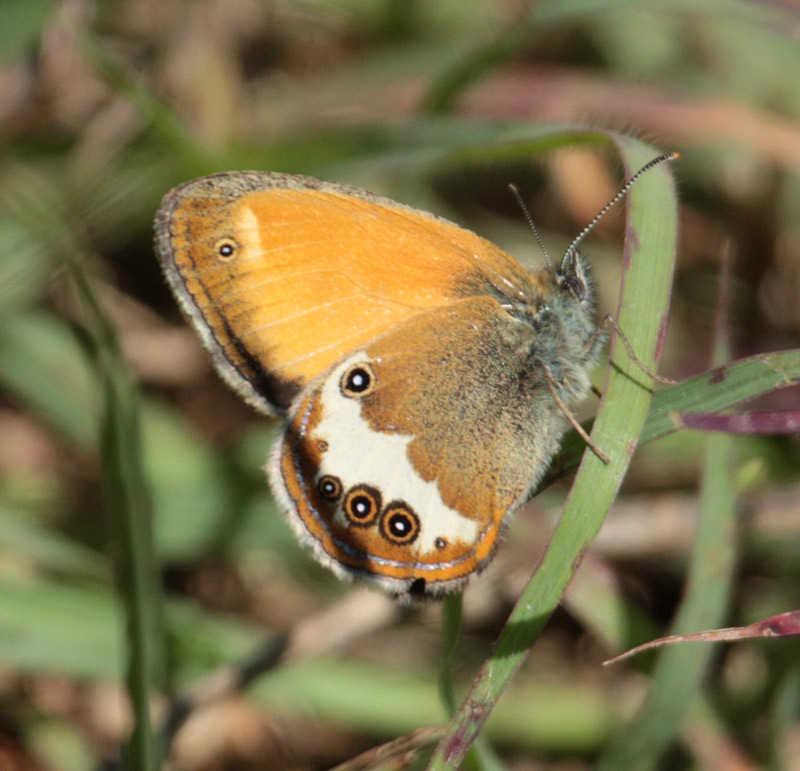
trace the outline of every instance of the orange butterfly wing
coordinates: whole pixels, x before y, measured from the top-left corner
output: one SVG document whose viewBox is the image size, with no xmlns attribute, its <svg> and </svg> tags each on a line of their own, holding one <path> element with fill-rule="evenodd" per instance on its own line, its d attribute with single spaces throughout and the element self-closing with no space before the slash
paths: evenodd
<svg viewBox="0 0 800 771">
<path fill-rule="evenodd" d="M 287 424 L 268 466 L 273 487 L 297 532 L 323 562 L 342 576 L 362 576 L 391 591 L 438 594 L 458 586 L 489 561 L 507 518 L 541 476 L 556 447 L 565 421 L 552 396 L 552 382 L 563 383 L 565 400 L 580 397 L 589 385 L 584 370 L 594 357 L 591 291 L 580 297 L 549 268 L 533 276 L 493 244 L 445 220 L 360 190 L 301 177 L 255 172 L 210 175 L 177 188 L 166 196 L 157 216 L 157 247 L 168 281 L 227 381 L 258 408 L 287 414 Z"/>
<path fill-rule="evenodd" d="M 510 302 L 531 296 L 531 276 L 507 254 L 480 237 L 445 220 L 363 191 L 302 177 L 260 172 L 237 172 L 212 175 L 180 186 L 165 197 L 156 220 L 157 247 L 165 273 L 185 312 L 191 317 L 224 378 L 252 403 L 266 411 L 284 412 L 309 381 L 351 351 L 420 313 L 473 295 L 491 293 Z"/>
</svg>

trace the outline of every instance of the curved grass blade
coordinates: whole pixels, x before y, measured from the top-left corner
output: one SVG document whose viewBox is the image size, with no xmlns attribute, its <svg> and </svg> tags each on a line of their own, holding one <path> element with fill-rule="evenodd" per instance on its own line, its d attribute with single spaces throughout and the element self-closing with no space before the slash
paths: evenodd
<svg viewBox="0 0 800 771">
<path fill-rule="evenodd" d="M 730 408 L 744 401 L 800 383 L 800 348 L 771 353 L 759 354 L 723 365 L 659 391 L 653 396 L 648 415 L 639 440 L 642 445 L 681 429 L 674 419 L 675 414 L 697 412 L 716 412 Z M 573 430 L 564 439 L 559 457 L 540 485 L 545 486 L 578 465 L 585 445 Z"/>
<path fill-rule="evenodd" d="M 739 642 L 746 639 L 769 638 L 800 635 L 800 610 L 793 610 L 773 616 L 746 626 L 730 627 L 678 634 L 673 634 L 649 641 L 603 662 L 604 666 L 614 664 L 650 650 L 680 643 L 693 643 Z"/>
<path fill-rule="evenodd" d="M 613 367 L 609 368 L 607 386 L 592 433 L 592 439 L 612 460 L 606 466 L 592 453 L 586 453 L 560 522 L 543 559 L 508 620 L 491 658 L 485 663 L 449 725 L 431 761 L 428 769 L 454 769 L 459 765 L 562 594 L 582 556 L 599 529 L 624 477 L 649 407 L 651 379 L 632 364 L 623 346 L 612 350 Z M 626 229 L 623 282 L 618 321 L 643 363 L 653 369 L 659 350 L 670 293 L 676 242 L 676 201 L 671 179 L 665 169 L 655 169 L 630 192 Z M 630 138 L 608 135 L 621 154 L 628 177 L 656 154 L 652 149 Z"/>
</svg>

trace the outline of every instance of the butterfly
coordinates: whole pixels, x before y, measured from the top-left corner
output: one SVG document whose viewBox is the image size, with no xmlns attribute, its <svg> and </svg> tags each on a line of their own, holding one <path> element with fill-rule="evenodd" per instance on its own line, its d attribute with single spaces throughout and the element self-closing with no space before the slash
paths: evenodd
<svg viewBox="0 0 800 771">
<path fill-rule="evenodd" d="M 590 265 L 577 248 L 578 242 L 644 171 L 675 156 L 667 153 L 645 165 L 570 246 L 559 263 L 531 273 L 494 244 L 442 218 L 356 188 L 301 176 L 249 171 L 213 174 L 181 185 L 166 195 L 156 216 L 156 248 L 167 281 L 225 381 L 258 410 L 284 419 L 283 429 L 266 466 L 273 492 L 301 541 L 310 546 L 317 559 L 341 577 L 364 580 L 393 594 L 436 597 L 460 587 L 488 564 L 513 515 L 544 475 L 570 417 L 569 409 L 591 389 L 588 373 L 598 358 L 604 338 L 596 318 L 595 288 Z"/>
</svg>

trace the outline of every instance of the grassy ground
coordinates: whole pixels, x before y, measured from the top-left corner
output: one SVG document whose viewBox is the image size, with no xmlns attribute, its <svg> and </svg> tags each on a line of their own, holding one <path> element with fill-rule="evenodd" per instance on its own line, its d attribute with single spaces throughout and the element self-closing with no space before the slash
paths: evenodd
<svg viewBox="0 0 800 771">
<path fill-rule="evenodd" d="M 489 719 L 465 767 L 521 770 L 800 768 L 800 656 L 795 638 L 740 642 L 724 647 L 689 644 L 603 669 L 602 660 L 654 636 L 750 623 L 800 606 L 800 450 L 796 433 L 735 435 L 675 429 L 674 413 L 758 410 L 757 429 L 798 418 L 800 347 L 800 13 L 793 4 L 732 0 L 626 2 L 622 0 L 303 2 L 64 2 L 3 0 L 0 11 L 0 768 L 79 770 L 122 759 L 131 768 L 154 768 L 165 753 L 176 770 L 403 767 L 401 750 L 354 759 L 399 736 L 421 768 L 445 735 L 432 767 L 455 768 L 473 734 Z M 518 185 L 551 252 L 557 255 L 612 196 L 626 174 L 665 149 L 682 153 L 669 175 L 660 169 L 634 188 L 629 206 L 604 218 L 585 246 L 599 279 L 602 310 L 618 317 L 640 358 L 650 360 L 672 272 L 675 278 L 660 369 L 680 385 L 657 385 L 655 399 L 603 363 L 592 375 L 604 397 L 594 436 L 603 449 L 621 449 L 610 469 L 591 459 L 541 492 L 521 511 L 493 564 L 457 601 L 404 611 L 384 597 L 340 584 L 298 546 L 272 500 L 261 469 L 278 426 L 259 416 L 220 383 L 162 281 L 152 247 L 152 219 L 162 195 L 174 185 L 211 171 L 251 168 L 307 174 L 363 187 L 448 217 L 482 234 L 534 267 L 542 258 L 506 186 Z M 232 666 L 248 685 L 238 690 L 208 679 Z M 581 443 L 570 435 L 559 468 L 572 467 Z M 644 438 L 628 470 L 624 452 L 644 424 Z M 246 666 L 259 651 L 265 674 L 250 680 Z M 641 380 L 641 374 L 616 346 L 615 362 Z M 581 419 L 599 412 L 594 396 L 580 408 Z M 552 536 L 545 567 L 528 583 Z"/>
</svg>

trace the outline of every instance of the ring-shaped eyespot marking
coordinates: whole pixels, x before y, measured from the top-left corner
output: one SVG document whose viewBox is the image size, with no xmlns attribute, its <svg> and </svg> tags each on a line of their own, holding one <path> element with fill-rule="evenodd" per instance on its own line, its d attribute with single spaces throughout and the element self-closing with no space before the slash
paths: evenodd
<svg viewBox="0 0 800 771">
<path fill-rule="evenodd" d="M 346 492 L 343 503 L 343 511 L 349 524 L 359 527 L 367 527 L 373 525 L 378 518 L 381 510 L 381 493 L 376 489 L 367 485 L 356 485 Z"/>
<path fill-rule="evenodd" d="M 214 251 L 219 260 L 226 262 L 232 261 L 236 257 L 239 252 L 239 245 L 233 238 L 227 237 L 219 238 L 214 245 Z"/>
<path fill-rule="evenodd" d="M 341 496 L 343 491 L 343 487 L 339 478 L 331 475 L 324 475 L 317 481 L 317 488 L 322 497 L 330 501 L 337 501 Z"/>
<path fill-rule="evenodd" d="M 398 545 L 409 545 L 418 537 L 420 530 L 420 522 L 418 517 L 410 507 L 404 501 L 394 501 L 387 505 L 381 517 L 379 525 L 380 531 L 383 537 L 392 543 Z"/>
<path fill-rule="evenodd" d="M 362 398 L 370 393 L 375 389 L 376 381 L 374 373 L 368 363 L 364 362 L 355 364 L 348 368 L 341 377 L 340 386 L 343 396 L 350 398 Z"/>
</svg>

